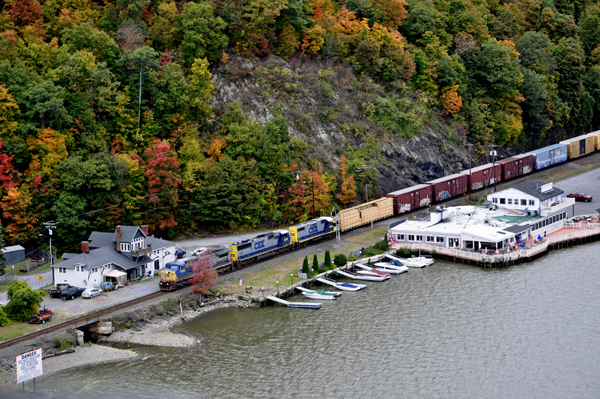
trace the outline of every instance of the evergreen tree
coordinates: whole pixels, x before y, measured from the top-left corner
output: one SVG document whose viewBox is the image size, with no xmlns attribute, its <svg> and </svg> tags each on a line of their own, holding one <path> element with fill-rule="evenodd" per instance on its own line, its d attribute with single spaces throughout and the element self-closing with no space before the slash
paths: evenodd
<svg viewBox="0 0 600 399">
<path fill-rule="evenodd" d="M 315 274 L 318 274 L 319 270 L 319 266 L 318 261 L 316 253 L 313 258 L 313 269 Z"/>
<path fill-rule="evenodd" d="M 325 255 L 324 264 L 324 268 L 327 269 L 332 269 L 332 265 L 331 258 L 329 250 L 326 250 Z"/>
<path fill-rule="evenodd" d="M 302 271 L 302 272 L 306 274 L 308 274 L 310 270 L 309 271 L 309 266 L 308 259 L 306 256 L 303 262 Z"/>
</svg>

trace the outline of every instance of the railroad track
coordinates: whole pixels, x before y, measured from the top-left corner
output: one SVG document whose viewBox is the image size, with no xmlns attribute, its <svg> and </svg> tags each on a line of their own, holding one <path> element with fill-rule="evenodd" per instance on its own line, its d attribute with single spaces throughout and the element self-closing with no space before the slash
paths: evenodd
<svg viewBox="0 0 600 399">
<path fill-rule="evenodd" d="M 41 329 L 23 336 L 8 340 L 0 343 L 0 350 L 4 349 L 17 344 L 28 341 L 35 338 L 70 327 L 84 325 L 99 321 L 101 317 L 122 309 L 136 305 L 146 301 L 161 297 L 169 293 L 160 291 L 155 293 L 151 294 L 117 305 L 83 316 L 78 317 L 64 322 Z"/>
</svg>

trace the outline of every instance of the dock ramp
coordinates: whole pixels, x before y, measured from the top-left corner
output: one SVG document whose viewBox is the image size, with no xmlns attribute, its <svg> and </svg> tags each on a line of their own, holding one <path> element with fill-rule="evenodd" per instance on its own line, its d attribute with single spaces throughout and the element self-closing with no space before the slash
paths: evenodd
<svg viewBox="0 0 600 399">
<path fill-rule="evenodd" d="M 289 307 L 296 308 L 314 309 L 318 309 L 322 307 L 322 303 L 312 303 L 306 302 L 308 303 L 300 302 L 289 302 L 280 298 L 270 295 L 266 298 L 274 302 L 280 303 Z"/>
</svg>

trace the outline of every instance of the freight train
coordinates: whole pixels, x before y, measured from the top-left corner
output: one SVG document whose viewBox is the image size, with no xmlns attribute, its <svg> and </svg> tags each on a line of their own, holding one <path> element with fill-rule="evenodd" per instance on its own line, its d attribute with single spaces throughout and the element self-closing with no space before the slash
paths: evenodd
<svg viewBox="0 0 600 399">
<path fill-rule="evenodd" d="M 269 257 L 301 247 L 322 239 L 330 239 L 338 232 L 345 232 L 396 215 L 422 208 L 487 187 L 496 183 L 516 178 L 569 160 L 578 158 L 600 150 L 600 130 L 595 132 L 569 139 L 556 144 L 460 172 L 455 174 L 389 193 L 384 197 L 349 209 L 333 212 L 332 217 L 321 217 L 290 227 L 286 230 L 278 230 L 260 234 L 253 238 L 234 243 L 227 248 L 221 248 L 211 252 L 210 263 L 222 274 Z M 160 289 L 170 291 L 189 284 L 193 274 L 188 261 L 171 263 L 160 273 Z"/>
</svg>

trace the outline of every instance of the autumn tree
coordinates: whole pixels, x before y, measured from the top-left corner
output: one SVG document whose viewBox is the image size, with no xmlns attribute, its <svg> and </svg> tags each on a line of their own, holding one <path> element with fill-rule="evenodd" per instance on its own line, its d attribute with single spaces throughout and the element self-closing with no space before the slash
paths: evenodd
<svg viewBox="0 0 600 399">
<path fill-rule="evenodd" d="M 173 227 L 177 225 L 172 212 L 172 207 L 176 206 L 178 202 L 178 197 L 177 188 L 181 182 L 178 172 L 179 164 L 171 147 L 167 142 L 156 140 L 153 145 L 145 150 L 145 156 L 147 160 L 145 175 L 148 180 L 148 191 L 151 195 L 149 199 L 149 203 L 161 204 L 159 220 L 161 229 L 168 227 Z"/>
<path fill-rule="evenodd" d="M 226 48 L 228 41 L 227 37 L 223 32 L 226 26 L 225 22 L 219 17 L 213 16 L 213 8 L 209 3 L 205 2 L 200 3 L 190 2 L 183 6 L 183 10 L 179 17 L 179 27 L 183 35 L 181 50 L 185 61 L 190 64 L 196 60 L 206 58 L 212 62 L 216 62 L 220 57 L 222 50 Z"/>
<path fill-rule="evenodd" d="M 193 294 L 207 295 L 210 293 L 210 289 L 214 286 L 218 274 L 216 270 L 213 266 L 209 254 L 205 253 L 197 259 L 190 262 L 192 267 L 193 275 L 191 282 Z"/>
<path fill-rule="evenodd" d="M 340 158 L 339 174 L 341 183 L 340 188 L 340 192 L 336 196 L 340 203 L 346 205 L 354 202 L 356 197 L 356 185 L 354 180 L 354 176 L 348 175 L 348 167 L 346 163 L 346 158 L 342 155 Z"/>
</svg>

